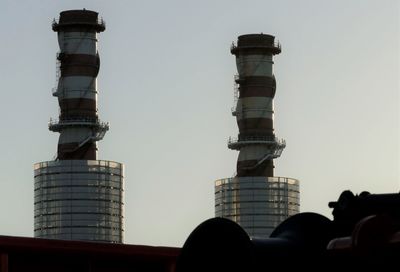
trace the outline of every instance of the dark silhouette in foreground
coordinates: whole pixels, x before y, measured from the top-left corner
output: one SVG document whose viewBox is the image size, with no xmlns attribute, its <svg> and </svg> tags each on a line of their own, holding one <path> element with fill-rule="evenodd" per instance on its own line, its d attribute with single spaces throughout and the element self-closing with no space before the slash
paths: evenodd
<svg viewBox="0 0 400 272">
<path fill-rule="evenodd" d="M 333 221 L 317 213 L 300 213 L 289 218 L 279 225 L 268 239 L 251 239 L 241 227 L 232 221 L 221 218 L 213 218 L 202 223 L 190 234 L 183 247 L 177 262 L 177 272 L 196 271 L 267 271 L 272 268 L 286 269 L 295 268 L 317 269 L 321 271 L 327 271 L 348 268 L 343 270 L 379 267 L 396 267 L 400 252 L 400 194 L 371 194 L 367 192 L 356 195 L 349 191 L 344 191 L 336 202 L 330 202 L 329 207 L 333 208 Z"/>
</svg>

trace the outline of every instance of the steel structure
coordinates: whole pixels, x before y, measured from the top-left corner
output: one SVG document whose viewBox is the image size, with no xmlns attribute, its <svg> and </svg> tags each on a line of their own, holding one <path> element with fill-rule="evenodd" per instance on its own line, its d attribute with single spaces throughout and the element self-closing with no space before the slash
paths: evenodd
<svg viewBox="0 0 400 272">
<path fill-rule="evenodd" d="M 236 117 L 239 130 L 238 138 L 229 138 L 228 148 L 239 151 L 236 169 L 236 177 L 218 180 L 215 184 L 215 216 L 232 219 L 237 222 L 252 236 L 268 236 L 277 225 L 289 216 L 299 212 L 299 182 L 295 179 L 279 177 L 274 177 L 274 165 L 273 160 L 279 157 L 286 146 L 286 142 L 277 138 L 274 133 L 273 122 L 273 101 L 276 91 L 276 82 L 273 70 L 273 56 L 281 52 L 281 47 L 273 35 L 259 34 L 239 35 L 237 45 L 232 44 L 231 53 L 235 55 L 238 74 L 235 78 L 235 104 L 231 114 Z"/>
<path fill-rule="evenodd" d="M 53 95 L 58 98 L 60 112 L 58 120 L 49 120 L 49 130 L 60 133 L 57 153 L 55 161 L 42 162 L 35 164 L 35 225 L 34 229 L 35 237 L 59 239 L 100 241 L 122 243 L 123 237 L 123 165 L 117 162 L 97 160 L 97 141 L 101 140 L 109 128 L 108 123 L 101 122 L 98 117 L 97 106 L 97 83 L 96 79 L 100 66 L 100 60 L 97 48 L 97 34 L 105 30 L 105 24 L 103 20 L 98 18 L 98 12 L 83 10 L 70 10 L 61 12 L 59 20 L 53 20 L 52 29 L 57 33 L 60 50 L 57 56 L 58 65 L 57 78 L 57 86 L 53 91 Z"/>
</svg>

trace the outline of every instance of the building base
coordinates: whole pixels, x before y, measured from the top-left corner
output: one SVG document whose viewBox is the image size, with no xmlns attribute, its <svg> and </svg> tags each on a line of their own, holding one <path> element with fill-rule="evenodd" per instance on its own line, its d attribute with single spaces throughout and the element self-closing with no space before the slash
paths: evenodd
<svg viewBox="0 0 400 272">
<path fill-rule="evenodd" d="M 237 223 L 247 232 L 250 237 L 258 237 L 263 238 L 268 237 L 278 225 L 290 216 L 299 213 L 300 202 L 299 181 L 295 179 L 283 177 L 233 177 L 221 179 L 215 181 L 215 216 L 229 219 Z"/>
<path fill-rule="evenodd" d="M 91 241 L 117 243 L 123 243 L 123 179 L 124 173 L 123 164 L 116 162 L 100 160 L 60 160 L 35 163 L 34 168 L 34 236 L 38 238 Z"/>
</svg>

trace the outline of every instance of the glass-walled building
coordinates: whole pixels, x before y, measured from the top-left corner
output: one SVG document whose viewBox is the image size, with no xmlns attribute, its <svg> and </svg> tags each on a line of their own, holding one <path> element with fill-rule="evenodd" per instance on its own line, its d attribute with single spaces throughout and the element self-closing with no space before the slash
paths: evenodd
<svg viewBox="0 0 400 272">
<path fill-rule="evenodd" d="M 215 183 L 215 216 L 230 219 L 238 223 L 252 237 L 268 237 L 277 226 L 288 217 L 299 212 L 299 181 L 295 179 L 283 177 L 235 177 L 217 180 Z"/>
</svg>

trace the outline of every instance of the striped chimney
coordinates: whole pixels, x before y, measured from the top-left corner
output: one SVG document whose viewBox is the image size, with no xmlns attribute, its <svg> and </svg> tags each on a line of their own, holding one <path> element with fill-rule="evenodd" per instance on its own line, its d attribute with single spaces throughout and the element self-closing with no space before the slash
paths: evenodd
<svg viewBox="0 0 400 272">
<path fill-rule="evenodd" d="M 86 10 L 68 10 L 60 13 L 59 21 L 53 21 L 52 29 L 58 34 L 58 41 L 60 49 L 57 58 L 59 66 L 58 75 L 58 83 L 56 89 L 52 94 L 58 98 L 60 109 L 59 120 L 55 121 L 51 120 L 49 126 L 50 131 L 60 132 L 57 155 L 57 159 L 62 160 L 97 160 L 97 141 L 101 140 L 108 129 L 108 124 L 100 122 L 98 118 L 97 107 L 97 83 L 96 78 L 98 74 L 100 66 L 100 60 L 97 48 L 97 33 L 101 32 L 105 30 L 105 24 L 98 16 L 97 12 Z"/>
<path fill-rule="evenodd" d="M 122 243 L 124 235 L 124 165 L 117 161 L 97 160 L 97 141 L 101 140 L 109 128 L 108 124 L 99 121 L 97 109 L 97 87 L 96 78 L 99 71 L 100 61 L 97 49 L 97 34 L 105 30 L 105 25 L 96 12 L 83 9 L 62 11 L 58 20 L 53 20 L 52 29 L 57 33 L 60 50 L 57 56 L 58 69 L 57 74 L 58 83 L 52 94 L 58 98 L 60 110 L 59 120 L 50 120 L 49 130 L 60 133 L 56 160 L 39 162 L 34 165 L 34 236 L 40 238 L 115 243 Z"/>
<path fill-rule="evenodd" d="M 229 139 L 228 146 L 230 149 L 239 150 L 239 154 L 237 164 L 237 177 L 256 176 L 274 177 L 274 168 L 273 159 L 279 157 L 285 145 L 284 140 L 279 140 L 275 137 L 273 123 L 273 100 L 276 90 L 276 83 L 273 71 L 273 55 L 281 53 L 281 48 L 279 43 L 275 42 L 275 37 L 271 35 L 261 34 L 246 34 L 238 37 L 237 45 L 232 44 L 231 53 L 235 55 L 238 74 L 235 78 L 235 95 L 237 102 L 232 114 L 236 117 L 239 130 L 239 134 L 237 139 Z"/>
</svg>

